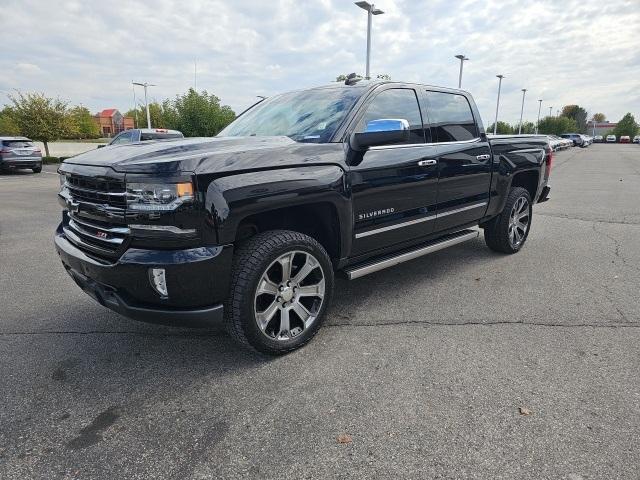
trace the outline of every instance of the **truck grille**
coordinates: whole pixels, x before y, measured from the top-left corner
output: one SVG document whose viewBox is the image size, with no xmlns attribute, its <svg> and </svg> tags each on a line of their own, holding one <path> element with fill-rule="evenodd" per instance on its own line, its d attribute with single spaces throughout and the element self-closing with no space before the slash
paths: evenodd
<svg viewBox="0 0 640 480">
<path fill-rule="evenodd" d="M 84 177 L 77 175 L 66 175 L 66 185 L 73 198 L 77 201 L 81 201 L 106 205 L 124 209 L 126 206 L 126 190 L 124 182 L 117 179 L 96 179 Z"/>
<path fill-rule="evenodd" d="M 93 258 L 109 262 L 118 258 L 125 250 L 130 231 L 125 222 L 126 190 L 124 180 L 119 178 L 97 177 L 89 177 L 66 173 L 65 178 L 65 184 L 60 194 L 61 198 L 66 202 L 68 210 L 63 226 L 63 231 L 67 239 Z"/>
</svg>

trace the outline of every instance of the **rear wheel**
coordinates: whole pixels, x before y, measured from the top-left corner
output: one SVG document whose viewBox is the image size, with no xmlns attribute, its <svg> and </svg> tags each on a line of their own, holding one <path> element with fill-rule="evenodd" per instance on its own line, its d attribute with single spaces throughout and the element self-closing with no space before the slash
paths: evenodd
<svg viewBox="0 0 640 480">
<path fill-rule="evenodd" d="M 333 286 L 333 269 L 330 259 L 323 247 L 315 239 L 297 232 L 281 230 L 262 233 L 250 238 L 235 253 L 230 294 L 225 306 L 225 325 L 230 335 L 242 345 L 251 347 L 260 352 L 273 355 L 283 354 L 299 348 L 311 340 L 320 327 L 330 300 Z"/>
<path fill-rule="evenodd" d="M 532 203 L 530 195 L 528 191 L 521 187 L 516 187 L 511 189 L 504 208 L 500 215 L 492 220 L 485 226 L 484 231 L 485 242 L 490 249 L 498 252 L 511 254 L 519 251 L 526 241 L 531 225 L 532 207 Z"/>
</svg>

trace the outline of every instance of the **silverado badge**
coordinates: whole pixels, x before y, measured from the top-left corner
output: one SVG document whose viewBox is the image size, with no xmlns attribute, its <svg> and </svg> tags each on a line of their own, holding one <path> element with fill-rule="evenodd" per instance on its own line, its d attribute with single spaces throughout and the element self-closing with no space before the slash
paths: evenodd
<svg viewBox="0 0 640 480">
<path fill-rule="evenodd" d="M 382 209 L 369 212 L 363 213 L 358 214 L 358 220 L 360 221 L 378 217 L 383 215 L 387 215 L 393 213 L 394 213 L 395 209 L 393 208 L 385 208 L 387 209 Z"/>
</svg>

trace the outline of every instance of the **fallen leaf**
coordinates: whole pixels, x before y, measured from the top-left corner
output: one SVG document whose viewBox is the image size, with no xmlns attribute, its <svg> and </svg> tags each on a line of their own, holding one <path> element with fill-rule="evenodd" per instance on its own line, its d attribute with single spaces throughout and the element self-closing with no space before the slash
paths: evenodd
<svg viewBox="0 0 640 480">
<path fill-rule="evenodd" d="M 519 407 L 519 413 L 522 415 L 527 416 L 532 414 L 533 412 L 529 409 L 525 407 Z"/>
<path fill-rule="evenodd" d="M 337 442 L 341 444 L 348 444 L 352 442 L 352 437 L 348 434 L 340 434 L 337 438 Z"/>
</svg>

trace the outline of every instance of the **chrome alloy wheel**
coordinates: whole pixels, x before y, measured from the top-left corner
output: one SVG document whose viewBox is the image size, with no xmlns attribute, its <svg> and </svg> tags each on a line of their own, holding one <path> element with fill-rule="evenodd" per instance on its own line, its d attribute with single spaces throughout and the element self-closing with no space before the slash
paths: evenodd
<svg viewBox="0 0 640 480">
<path fill-rule="evenodd" d="M 256 321 L 259 328 L 267 337 L 273 340 L 289 340 L 299 335 L 312 325 L 321 309 L 325 296 L 325 274 L 320 263 L 312 254 L 302 251 L 292 251 L 284 254 L 271 263 L 262 275 L 256 289 L 254 301 L 254 312 Z"/>
<path fill-rule="evenodd" d="M 530 209 L 528 200 L 524 197 L 520 197 L 515 202 L 510 213 L 508 233 L 510 243 L 513 248 L 517 248 L 523 241 L 526 236 L 530 222 Z"/>
</svg>

